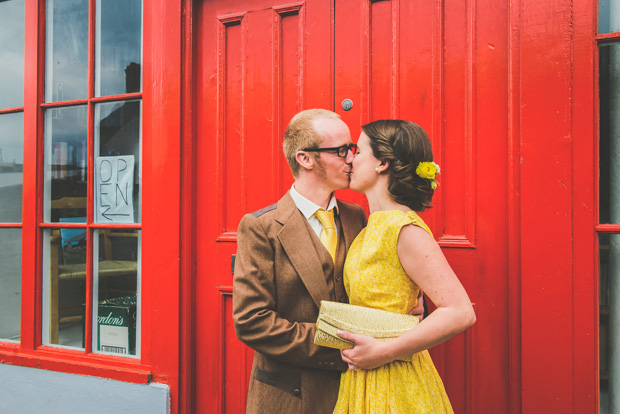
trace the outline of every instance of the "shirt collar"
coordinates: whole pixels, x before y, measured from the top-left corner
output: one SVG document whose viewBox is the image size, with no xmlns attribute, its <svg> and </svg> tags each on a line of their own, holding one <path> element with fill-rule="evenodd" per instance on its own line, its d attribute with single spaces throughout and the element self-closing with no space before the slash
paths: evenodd
<svg viewBox="0 0 620 414">
<path fill-rule="evenodd" d="M 290 190 L 290 194 L 297 207 L 305 217 L 307 219 L 313 216 L 317 210 L 322 208 L 321 206 L 317 205 L 300 194 L 295 188 L 294 183 Z M 334 209 L 335 214 L 338 214 L 338 206 L 337 201 L 333 194 L 333 192 L 327 207 L 327 211 Z"/>
</svg>

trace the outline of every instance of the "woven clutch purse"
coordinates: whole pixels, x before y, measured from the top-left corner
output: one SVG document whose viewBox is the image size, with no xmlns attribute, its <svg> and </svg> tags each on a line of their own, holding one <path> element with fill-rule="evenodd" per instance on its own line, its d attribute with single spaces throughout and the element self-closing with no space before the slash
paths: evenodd
<svg viewBox="0 0 620 414">
<path fill-rule="evenodd" d="M 353 343 L 337 336 L 337 330 L 344 330 L 354 333 L 373 337 L 381 341 L 385 341 L 396 338 L 417 325 L 419 321 L 417 317 L 409 314 L 402 314 L 371 308 L 330 301 L 321 301 L 318 319 L 316 323 L 315 344 L 322 346 L 339 349 L 349 349 L 353 347 Z M 411 357 L 400 359 L 410 361 Z"/>
</svg>

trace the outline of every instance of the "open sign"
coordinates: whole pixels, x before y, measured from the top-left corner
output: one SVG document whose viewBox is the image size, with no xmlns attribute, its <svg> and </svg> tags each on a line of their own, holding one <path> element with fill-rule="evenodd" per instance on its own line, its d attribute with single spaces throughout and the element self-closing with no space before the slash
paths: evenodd
<svg viewBox="0 0 620 414">
<path fill-rule="evenodd" d="M 96 157 L 95 164 L 95 206 L 96 222 L 101 223 L 134 223 L 133 205 L 134 155 L 130 156 L 116 156 Z"/>
</svg>

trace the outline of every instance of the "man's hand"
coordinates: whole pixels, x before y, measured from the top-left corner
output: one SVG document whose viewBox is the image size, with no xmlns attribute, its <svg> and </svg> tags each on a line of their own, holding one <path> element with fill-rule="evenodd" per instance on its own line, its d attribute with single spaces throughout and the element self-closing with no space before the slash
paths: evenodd
<svg viewBox="0 0 620 414">
<path fill-rule="evenodd" d="M 424 301 L 423 292 L 421 289 L 417 298 L 417 305 L 409 311 L 409 315 L 413 315 L 418 317 L 420 322 L 423 320 L 424 314 Z"/>
</svg>

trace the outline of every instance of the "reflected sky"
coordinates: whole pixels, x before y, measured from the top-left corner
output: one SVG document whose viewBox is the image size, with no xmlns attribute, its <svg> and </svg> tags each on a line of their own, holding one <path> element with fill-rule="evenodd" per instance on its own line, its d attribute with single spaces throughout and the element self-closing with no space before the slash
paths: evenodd
<svg viewBox="0 0 620 414">
<path fill-rule="evenodd" d="M 141 0 L 107 0 L 98 2 L 96 36 L 96 96 L 105 96 L 135 92 L 141 91 L 141 39 L 142 7 Z"/>
<path fill-rule="evenodd" d="M 88 0 L 47 0 L 46 27 L 46 102 L 54 102 L 86 98 L 88 94 Z"/>
<path fill-rule="evenodd" d="M 0 108 L 6 108 L 19 107 L 23 106 L 24 74 L 24 29 L 25 25 L 24 14 L 24 0 L 7 0 L 0 2 Z"/>
<path fill-rule="evenodd" d="M 10 163 L 23 164 L 23 113 L 19 112 L 20 113 L 0 114 L 0 141 L 1 163 Z"/>
</svg>

